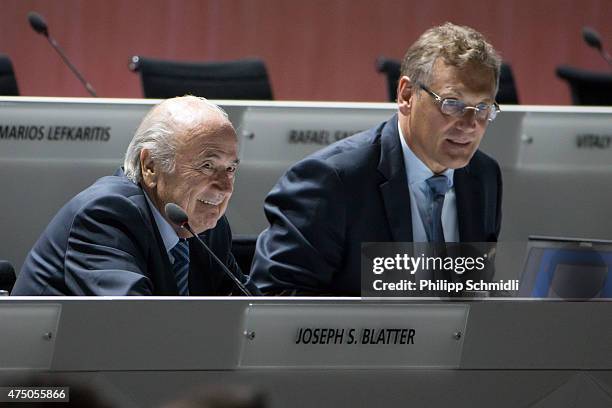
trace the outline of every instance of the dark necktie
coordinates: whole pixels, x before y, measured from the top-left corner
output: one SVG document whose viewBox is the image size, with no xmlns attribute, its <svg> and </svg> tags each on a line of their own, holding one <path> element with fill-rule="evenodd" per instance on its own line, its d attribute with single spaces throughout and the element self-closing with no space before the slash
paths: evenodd
<svg viewBox="0 0 612 408">
<path fill-rule="evenodd" d="M 173 269 L 176 278 L 179 295 L 184 296 L 189 295 L 188 283 L 189 267 L 189 243 L 184 239 L 180 239 L 178 243 L 170 251 L 174 258 Z"/>
<path fill-rule="evenodd" d="M 432 215 L 428 226 L 427 233 L 429 242 L 436 243 L 444 243 L 445 241 L 441 217 L 444 200 L 446 192 L 449 190 L 448 179 L 445 175 L 435 175 L 426 180 L 426 182 L 430 189 L 432 194 Z"/>
</svg>

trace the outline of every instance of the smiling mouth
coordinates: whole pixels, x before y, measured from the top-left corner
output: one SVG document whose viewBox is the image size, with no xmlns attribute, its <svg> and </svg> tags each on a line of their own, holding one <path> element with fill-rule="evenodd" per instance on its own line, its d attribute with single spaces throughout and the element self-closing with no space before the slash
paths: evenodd
<svg viewBox="0 0 612 408">
<path fill-rule="evenodd" d="M 214 206 L 218 206 L 223 201 L 214 201 L 199 199 L 197 199 L 197 201 L 206 205 Z"/>
</svg>

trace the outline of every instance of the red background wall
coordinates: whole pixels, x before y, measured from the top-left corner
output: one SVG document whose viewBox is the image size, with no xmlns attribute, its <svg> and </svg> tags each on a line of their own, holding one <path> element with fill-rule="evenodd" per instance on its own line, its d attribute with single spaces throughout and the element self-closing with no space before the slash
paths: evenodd
<svg viewBox="0 0 612 408">
<path fill-rule="evenodd" d="M 266 60 L 276 100 L 383 101 L 387 98 L 384 78 L 374 70 L 374 60 L 380 55 L 400 58 L 408 47 L 425 28 L 447 21 L 469 25 L 485 33 L 507 61 L 513 66 L 521 102 L 525 104 L 570 104 L 569 93 L 564 82 L 555 77 L 554 70 L 558 64 L 568 64 L 588 69 L 611 72 L 604 61 L 582 41 L 580 31 L 583 25 L 593 26 L 600 32 L 605 47 L 612 50 L 612 0 L 437 0 L 299 0 L 130 0 L 0 0 L 0 52 L 9 54 L 13 62 L 22 96 L 88 96 L 43 37 L 32 32 L 26 18 L 28 11 L 36 10 L 46 18 L 51 33 L 102 97 L 141 97 L 139 77 L 127 69 L 129 57 L 136 54 L 153 57 L 181 60 L 219 60 L 258 56 Z"/>
</svg>

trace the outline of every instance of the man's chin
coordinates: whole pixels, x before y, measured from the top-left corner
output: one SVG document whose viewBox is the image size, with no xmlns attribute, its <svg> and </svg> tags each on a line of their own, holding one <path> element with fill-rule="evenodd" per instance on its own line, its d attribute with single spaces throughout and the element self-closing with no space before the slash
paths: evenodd
<svg viewBox="0 0 612 408">
<path fill-rule="evenodd" d="M 458 161 L 454 161 L 450 162 L 447 168 L 455 170 L 460 169 L 466 166 L 469 162 L 469 160 L 460 160 Z"/>
<path fill-rule="evenodd" d="M 473 156 L 474 152 L 468 155 L 454 156 L 447 156 L 442 164 L 445 168 L 454 169 L 459 169 L 465 167 L 469 162 Z"/>
<path fill-rule="evenodd" d="M 199 235 L 200 234 L 208 230 L 215 228 L 216 225 L 218 221 L 218 219 L 213 219 L 215 220 L 207 220 L 200 223 L 196 223 L 195 225 L 191 225 L 195 233 Z"/>
</svg>

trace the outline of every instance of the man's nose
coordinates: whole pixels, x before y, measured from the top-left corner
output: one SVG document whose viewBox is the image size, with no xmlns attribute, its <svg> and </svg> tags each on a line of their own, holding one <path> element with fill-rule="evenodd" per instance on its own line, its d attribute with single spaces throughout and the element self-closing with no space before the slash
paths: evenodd
<svg viewBox="0 0 612 408">
<path fill-rule="evenodd" d="M 478 124 L 478 121 L 476 115 L 476 110 L 472 109 L 466 108 L 463 115 L 459 119 L 457 123 L 457 128 L 458 128 L 464 131 L 470 132 L 475 130 Z"/>
<path fill-rule="evenodd" d="M 213 183 L 215 187 L 216 187 L 222 192 L 227 193 L 233 191 L 233 173 L 229 173 L 225 171 L 219 171 L 216 175 Z"/>
</svg>

